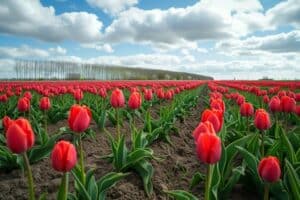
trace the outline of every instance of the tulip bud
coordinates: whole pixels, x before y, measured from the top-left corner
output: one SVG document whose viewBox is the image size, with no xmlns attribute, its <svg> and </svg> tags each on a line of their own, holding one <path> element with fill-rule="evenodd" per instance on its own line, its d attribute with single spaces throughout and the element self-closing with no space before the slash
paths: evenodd
<svg viewBox="0 0 300 200">
<path fill-rule="evenodd" d="M 160 88 L 156 90 L 156 95 L 159 99 L 163 99 L 165 95 L 164 92 L 163 88 Z"/>
<path fill-rule="evenodd" d="M 165 93 L 164 97 L 165 99 L 170 100 L 173 98 L 173 94 L 171 90 L 169 90 Z"/>
<path fill-rule="evenodd" d="M 32 98 L 32 94 L 28 91 L 26 91 L 23 96 L 25 97 L 30 101 Z"/>
<path fill-rule="evenodd" d="M 150 89 L 145 89 L 144 94 L 144 98 L 147 102 L 148 101 L 152 100 L 153 96 L 152 90 Z"/>
<path fill-rule="evenodd" d="M 40 102 L 39 106 L 41 110 L 45 111 L 50 109 L 51 105 L 50 99 L 47 97 L 42 97 L 40 100 Z"/>
<path fill-rule="evenodd" d="M 221 143 L 221 139 L 216 135 L 205 132 L 199 135 L 196 146 L 197 149 L 196 149 L 199 160 L 207 164 L 213 164 L 219 161 L 221 157 L 222 148 Z"/>
<path fill-rule="evenodd" d="M 130 109 L 136 109 L 140 108 L 141 104 L 142 104 L 142 100 L 141 96 L 139 92 L 132 92 L 129 98 L 128 105 Z"/>
<path fill-rule="evenodd" d="M 110 100 L 110 102 L 112 106 L 112 107 L 117 108 L 119 108 L 124 107 L 125 103 L 125 98 L 123 93 L 122 90 L 121 90 L 117 88 L 112 92 Z"/>
<path fill-rule="evenodd" d="M 89 108 L 85 106 L 75 105 L 73 105 L 70 110 L 68 121 L 70 129 L 75 132 L 79 132 L 77 133 L 83 132 L 89 127 L 92 116 L 91 112 Z"/>
<path fill-rule="evenodd" d="M 19 99 L 18 102 L 17 107 L 19 112 L 25 112 L 29 111 L 30 107 L 30 100 L 28 99 L 29 98 L 23 97 Z"/>
<path fill-rule="evenodd" d="M 206 109 L 202 114 L 201 118 L 201 122 L 210 121 L 213 125 L 215 132 L 217 133 L 221 130 L 223 123 L 223 114 L 221 110 L 215 110 L 217 109 L 209 110 L 211 109 Z"/>
<path fill-rule="evenodd" d="M 14 120 L 9 119 L 11 118 L 7 116 L 4 116 L 3 120 L 2 118 L 2 123 L 4 130 L 4 132 L 6 132 L 8 128 L 13 121 Z"/>
<path fill-rule="evenodd" d="M 225 111 L 225 105 L 224 101 L 220 98 L 214 99 L 216 98 L 212 98 L 210 102 L 210 108 L 213 109 L 221 110 L 224 114 Z"/>
<path fill-rule="evenodd" d="M 278 96 L 273 96 L 269 102 L 269 107 L 272 113 L 273 112 L 280 112 L 281 110 L 281 102 Z"/>
<path fill-rule="evenodd" d="M 241 116 L 248 117 L 252 116 L 254 113 L 254 109 L 252 104 L 250 103 L 245 102 L 245 103 L 242 104 L 240 108 L 240 112 Z"/>
<path fill-rule="evenodd" d="M 75 100 L 78 102 L 83 98 L 83 92 L 79 89 L 75 90 L 75 91 L 73 95 Z"/>
<path fill-rule="evenodd" d="M 272 182 L 276 182 L 280 179 L 281 173 L 281 171 L 279 161 L 276 157 L 272 156 L 268 156 L 268 157 L 263 158 L 260 162 L 258 166 L 258 171 L 260 176 L 264 181 L 272 183 Z"/>
<path fill-rule="evenodd" d="M 20 118 L 14 121 L 11 121 L 6 132 L 7 141 L 7 145 L 10 150 L 14 153 L 20 154 L 21 153 L 25 152 L 30 149 L 33 145 L 34 144 L 35 136 L 31 126 L 28 120 L 23 118 Z"/>
<path fill-rule="evenodd" d="M 281 97 L 281 110 L 284 112 L 289 113 L 294 112 L 296 105 L 296 103 L 294 99 L 288 96 L 285 96 Z"/>
<path fill-rule="evenodd" d="M 263 98 L 263 102 L 266 104 L 268 104 L 270 100 L 268 96 L 269 95 L 264 95 Z"/>
<path fill-rule="evenodd" d="M 100 87 L 99 94 L 102 98 L 106 98 L 107 94 L 107 92 L 105 88 L 101 88 Z"/>
<path fill-rule="evenodd" d="M 73 144 L 67 141 L 58 141 L 60 142 L 56 143 L 52 151 L 51 156 L 51 160 L 53 169 L 60 172 L 67 172 L 71 170 L 76 164 L 77 160 L 77 155 L 76 150 Z"/>
<path fill-rule="evenodd" d="M 200 134 L 205 133 L 216 134 L 213 126 L 211 122 L 207 121 L 203 122 L 200 122 L 196 128 L 193 132 L 193 136 L 196 143 Z"/>
<path fill-rule="evenodd" d="M 257 129 L 262 130 L 266 130 L 270 128 L 271 127 L 271 123 L 269 115 L 264 109 L 258 109 L 255 114 L 255 116 L 254 123 Z"/>
</svg>

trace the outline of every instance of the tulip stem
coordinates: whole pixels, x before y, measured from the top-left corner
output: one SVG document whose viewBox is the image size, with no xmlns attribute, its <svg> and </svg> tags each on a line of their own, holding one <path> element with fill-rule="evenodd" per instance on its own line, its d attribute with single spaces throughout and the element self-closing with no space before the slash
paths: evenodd
<svg viewBox="0 0 300 200">
<path fill-rule="evenodd" d="M 62 199 L 60 200 L 67 200 L 68 190 L 69 174 L 68 172 L 65 172 L 62 178 L 61 183 L 61 187 L 63 188 L 62 195 L 63 196 L 58 196 Z"/>
<path fill-rule="evenodd" d="M 207 200 L 211 199 L 209 198 L 210 194 L 209 196 L 211 182 L 212 176 L 212 166 L 214 165 L 208 164 L 207 169 L 206 179 L 205 186 L 205 198 L 203 199 Z"/>
<path fill-rule="evenodd" d="M 264 131 L 261 131 L 261 157 L 264 157 Z"/>
<path fill-rule="evenodd" d="M 83 185 L 85 185 L 85 178 L 84 163 L 84 158 L 82 157 L 84 157 L 83 153 L 84 155 L 83 148 L 81 138 L 79 135 L 79 150 L 80 160 L 79 162 L 81 170 L 81 176 Z"/>
<path fill-rule="evenodd" d="M 23 153 L 23 157 L 25 164 L 25 169 L 27 173 L 29 194 L 29 200 L 34 200 L 35 198 L 34 191 L 34 187 L 32 173 L 28 157 L 27 156 L 26 152 Z"/>
<path fill-rule="evenodd" d="M 269 194 L 270 184 L 268 183 L 266 183 L 264 189 L 264 200 L 269 200 Z"/>
<path fill-rule="evenodd" d="M 119 110 L 120 109 L 116 108 L 116 114 L 117 128 L 117 134 L 118 142 L 120 139 L 120 130 L 119 115 Z"/>
<path fill-rule="evenodd" d="M 47 114 L 45 110 L 44 113 L 44 121 L 45 131 L 47 135 Z"/>
</svg>

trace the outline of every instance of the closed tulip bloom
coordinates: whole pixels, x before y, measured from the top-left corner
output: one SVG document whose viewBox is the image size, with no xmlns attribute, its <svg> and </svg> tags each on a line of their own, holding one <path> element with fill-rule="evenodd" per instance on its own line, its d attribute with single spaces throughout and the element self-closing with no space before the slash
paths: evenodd
<svg viewBox="0 0 300 200">
<path fill-rule="evenodd" d="M 269 115 L 264 109 L 258 109 L 255 114 L 255 116 L 254 123 L 257 129 L 262 130 L 266 130 L 270 128 L 271 127 L 271 123 Z"/>
<path fill-rule="evenodd" d="M 236 102 L 239 106 L 242 105 L 245 101 L 245 97 L 241 95 L 240 96 L 239 95 L 236 101 Z"/>
<path fill-rule="evenodd" d="M 281 110 L 284 112 L 289 113 L 294 112 L 296 105 L 296 103 L 294 99 L 288 96 L 285 96 L 281 97 Z"/>
<path fill-rule="evenodd" d="M 7 116 L 4 116 L 3 120 L 2 118 L 2 125 L 4 129 L 4 132 L 6 132 L 8 128 L 13 121 L 12 119 L 11 121 L 11 118 Z"/>
<path fill-rule="evenodd" d="M 223 123 L 223 114 L 221 110 L 211 109 L 213 110 L 207 109 L 202 113 L 201 118 L 201 122 L 210 121 L 213 125 L 215 132 L 217 133 L 221 130 Z"/>
<path fill-rule="evenodd" d="M 91 112 L 89 108 L 85 106 L 75 105 L 73 105 L 70 110 L 68 121 L 70 129 L 75 132 L 79 132 L 77 133 L 83 132 L 89 127 L 90 123 L 92 117 Z"/>
<path fill-rule="evenodd" d="M 129 98 L 128 105 L 130 109 L 136 109 L 140 108 L 140 107 L 142 103 L 142 98 L 139 92 L 132 92 Z"/>
<path fill-rule="evenodd" d="M 23 97 L 19 99 L 18 102 L 17 107 L 19 112 L 26 112 L 30 110 L 30 100 L 28 98 L 24 97 Z"/>
<path fill-rule="evenodd" d="M 75 91 L 73 95 L 75 100 L 78 102 L 83 98 L 83 92 L 79 89 L 75 90 Z"/>
<path fill-rule="evenodd" d="M 4 95 L 0 95 L 0 102 L 4 103 L 8 101 L 8 98 L 6 94 L 2 94 Z"/>
<path fill-rule="evenodd" d="M 125 103 L 125 98 L 123 93 L 122 90 L 121 90 L 117 88 L 112 92 L 110 100 L 110 102 L 112 106 L 112 107 L 117 108 L 119 108 L 124 107 Z"/>
<path fill-rule="evenodd" d="M 207 121 L 203 122 L 200 122 L 196 128 L 193 132 L 193 136 L 196 143 L 197 142 L 199 135 L 203 133 L 207 133 L 205 132 L 212 134 L 216 134 L 213 126 L 211 122 Z"/>
<path fill-rule="evenodd" d="M 25 152 L 30 149 L 33 145 L 34 144 L 35 136 L 31 126 L 28 120 L 23 118 L 20 118 L 16 120 L 11 122 L 6 132 L 7 144 L 8 148 L 14 153 L 20 154 L 21 153 Z"/>
<path fill-rule="evenodd" d="M 258 171 L 260 176 L 264 181 L 269 182 L 271 183 L 276 182 L 280 179 L 281 173 L 280 164 L 278 158 L 273 156 L 269 156 L 264 158 L 260 161 L 260 162 L 258 166 Z"/>
<path fill-rule="evenodd" d="M 51 154 L 51 161 L 53 169 L 60 172 L 66 172 L 71 171 L 74 166 L 76 165 L 77 159 L 77 153 L 75 148 L 73 144 L 67 141 L 59 141 L 54 147 Z"/>
<path fill-rule="evenodd" d="M 51 105 L 50 99 L 47 97 L 42 97 L 40 100 L 40 102 L 39 106 L 41 110 L 45 111 L 50 109 Z"/>
<path fill-rule="evenodd" d="M 145 89 L 144 94 L 144 98 L 147 102 L 148 101 L 152 100 L 153 96 L 152 90 L 150 89 Z"/>
<path fill-rule="evenodd" d="M 173 92 L 170 90 L 168 90 L 165 94 L 164 98 L 168 100 L 171 100 L 173 97 Z"/>
<path fill-rule="evenodd" d="M 104 88 L 100 88 L 99 90 L 99 94 L 102 98 L 106 98 L 107 94 L 107 90 Z"/>
<path fill-rule="evenodd" d="M 156 95 L 159 99 L 163 99 L 165 95 L 163 88 L 160 88 L 156 90 Z"/>
<path fill-rule="evenodd" d="M 269 102 L 269 108 L 271 111 L 272 112 L 280 112 L 281 110 L 281 101 L 279 97 L 277 96 L 273 96 Z"/>
<path fill-rule="evenodd" d="M 252 116 L 254 113 L 254 108 L 252 104 L 247 102 L 243 103 L 240 107 L 240 112 L 241 116 L 248 117 Z"/>
<path fill-rule="evenodd" d="M 32 99 L 32 95 L 31 92 L 27 91 L 26 91 L 23 96 L 30 100 Z"/>
<path fill-rule="evenodd" d="M 220 98 L 214 99 L 216 98 L 212 98 L 210 102 L 210 107 L 211 109 L 215 109 L 222 110 L 223 114 L 225 111 L 225 105 L 224 101 Z"/>
<path fill-rule="evenodd" d="M 266 104 L 268 104 L 270 100 L 268 95 L 264 95 L 263 98 L 263 102 Z"/>
<path fill-rule="evenodd" d="M 221 156 L 222 148 L 221 143 L 221 139 L 216 135 L 205 132 L 199 135 L 196 146 L 197 149 L 196 149 L 199 160 L 205 163 L 206 164 L 214 164 L 218 162 L 220 160 Z"/>
</svg>

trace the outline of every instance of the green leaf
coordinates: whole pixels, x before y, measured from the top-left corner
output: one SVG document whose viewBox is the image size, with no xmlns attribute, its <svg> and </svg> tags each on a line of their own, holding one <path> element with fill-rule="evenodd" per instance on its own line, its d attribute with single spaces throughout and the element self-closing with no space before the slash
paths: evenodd
<svg viewBox="0 0 300 200">
<path fill-rule="evenodd" d="M 190 189 L 192 189 L 196 186 L 200 184 L 201 181 L 205 180 L 205 175 L 201 174 L 203 173 L 197 172 L 193 175 L 190 185 Z"/>
<path fill-rule="evenodd" d="M 182 190 L 173 190 L 171 191 L 164 191 L 169 197 L 174 199 L 177 200 L 197 200 L 199 199 L 192 194 L 186 191 Z"/>
<path fill-rule="evenodd" d="M 71 171 L 76 183 L 77 183 L 80 195 L 83 195 L 81 196 L 85 199 L 83 200 L 91 200 L 91 198 L 89 194 L 80 180 L 75 172 L 73 170 Z"/>
<path fill-rule="evenodd" d="M 134 165 L 133 167 L 138 173 L 142 178 L 143 182 L 144 188 L 145 191 L 148 196 L 152 193 L 153 189 L 152 178 L 154 170 L 152 164 L 145 160 L 142 160 Z"/>
<path fill-rule="evenodd" d="M 121 170 L 123 171 L 127 168 L 144 159 L 151 158 L 153 157 L 153 150 L 149 148 L 145 149 L 137 149 L 134 151 L 129 153 L 127 159 L 126 165 L 123 166 Z"/>
<path fill-rule="evenodd" d="M 286 184 L 289 191 L 292 194 L 293 198 L 294 199 L 298 199 L 300 196 L 300 180 L 298 175 L 290 162 L 286 159 L 285 160 L 285 172 L 286 170 L 285 179 L 286 179 L 285 184 Z"/>
<path fill-rule="evenodd" d="M 212 177 L 210 189 L 210 196 L 212 200 L 218 200 L 219 198 L 219 187 L 221 180 L 221 175 L 219 167 L 219 164 L 215 164 L 214 166 L 213 164 L 212 171 Z"/>
<path fill-rule="evenodd" d="M 239 166 L 233 169 L 232 172 L 232 173 L 228 180 L 226 180 L 226 183 L 224 188 L 221 188 L 222 192 L 222 195 L 226 195 L 230 193 L 232 190 L 235 184 L 239 181 L 240 177 L 240 176 L 245 174 L 245 166 L 243 165 L 244 166 Z"/>
<path fill-rule="evenodd" d="M 290 142 L 283 130 L 281 126 L 279 129 L 280 129 L 279 134 L 280 134 L 280 138 L 282 143 L 286 148 L 289 159 L 291 162 L 293 164 L 297 162 L 297 158 L 294 150 L 293 147 Z M 281 151 L 283 151 L 282 148 Z"/>
</svg>

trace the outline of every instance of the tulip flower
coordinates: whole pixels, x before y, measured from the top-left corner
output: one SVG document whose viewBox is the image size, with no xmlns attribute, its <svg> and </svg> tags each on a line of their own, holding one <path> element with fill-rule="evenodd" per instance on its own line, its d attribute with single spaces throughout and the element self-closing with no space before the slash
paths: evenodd
<svg viewBox="0 0 300 200">
<path fill-rule="evenodd" d="M 164 98 L 167 100 L 171 100 L 173 97 L 173 92 L 170 90 L 169 90 L 165 93 Z"/>
<path fill-rule="evenodd" d="M 39 106 L 42 111 L 46 111 L 50 109 L 51 105 L 50 99 L 47 97 L 42 97 L 40 100 Z"/>
<path fill-rule="evenodd" d="M 208 164 L 207 169 L 206 179 L 205 194 L 205 200 L 210 200 L 209 195 L 211 183 L 212 175 L 212 165 L 216 163 L 220 160 L 222 151 L 221 139 L 215 134 L 209 132 L 205 132 L 200 134 L 197 140 L 196 149 L 199 160 L 205 163 L 206 164 Z"/>
<path fill-rule="evenodd" d="M 274 96 L 270 99 L 269 104 L 269 108 L 271 111 L 272 112 L 280 112 L 281 110 L 281 101 L 279 97 L 278 96 Z"/>
<path fill-rule="evenodd" d="M 75 132 L 79 133 L 83 132 L 89 127 L 92 116 L 91 112 L 89 108 L 85 106 L 75 105 L 73 105 L 70 110 L 68 121 L 70 129 Z M 84 184 L 85 180 L 84 163 L 83 159 L 84 155 L 84 153 L 81 138 L 80 134 L 78 137 L 79 143 L 77 149 L 80 154 L 80 164 L 82 176 L 82 181 Z"/>
<path fill-rule="evenodd" d="M 99 90 L 99 94 L 102 98 L 106 98 L 107 94 L 107 90 L 104 88 L 100 88 Z"/>
<path fill-rule="evenodd" d="M 61 184 L 61 188 L 65 190 L 58 194 L 61 195 L 56 198 L 58 199 L 65 200 L 67 199 L 68 189 L 68 185 L 69 179 L 68 172 L 72 170 L 72 168 L 76 165 L 77 159 L 77 155 L 76 150 L 73 144 L 67 141 L 62 140 L 57 143 L 54 147 L 51 154 L 51 160 L 52 166 L 56 171 L 63 172 L 64 174 L 62 178 Z"/>
<path fill-rule="evenodd" d="M 73 94 L 74 98 L 79 105 L 80 100 L 83 98 L 83 92 L 79 89 L 75 90 L 75 92 Z"/>
<path fill-rule="evenodd" d="M 263 179 L 262 180 L 266 182 L 265 187 L 264 200 L 269 200 L 269 191 L 270 183 L 273 183 L 279 181 L 281 174 L 280 163 L 277 157 L 271 156 L 269 156 L 264 158 L 259 162 L 258 169 L 259 176 Z"/>
<path fill-rule="evenodd" d="M 286 113 L 290 113 L 294 112 L 296 105 L 296 103 L 294 99 L 288 96 L 282 96 L 281 99 L 281 110 Z"/>
<path fill-rule="evenodd" d="M 112 92 L 110 100 L 110 102 L 112 106 L 112 107 L 117 108 L 121 108 L 125 106 L 125 98 L 123 93 L 122 90 L 121 90 L 117 88 Z"/>
<path fill-rule="evenodd" d="M 147 101 L 151 101 L 153 97 L 153 94 L 151 89 L 146 89 L 144 92 L 144 99 Z"/>
<path fill-rule="evenodd" d="M 30 110 L 30 101 L 27 97 L 23 97 L 19 99 L 18 102 L 17 107 L 19 112 L 26 112 Z"/>
<path fill-rule="evenodd" d="M 163 99 L 165 95 L 163 88 L 160 88 L 156 90 L 156 95 L 159 99 Z"/>
<path fill-rule="evenodd" d="M 268 104 L 270 100 L 268 95 L 264 95 L 263 98 L 263 102 L 266 104 Z"/>
<path fill-rule="evenodd" d="M 212 100 L 211 98 L 210 104 L 210 108 L 213 109 L 221 110 L 224 114 L 225 111 L 225 105 L 224 101 L 220 98 L 215 99 L 214 97 Z"/>
<path fill-rule="evenodd" d="M 246 103 L 243 103 L 240 107 L 240 112 L 241 116 L 246 117 L 247 121 L 247 130 L 249 133 L 249 117 L 253 115 L 254 113 L 254 108 L 252 104 L 250 103 L 244 102 Z"/>
<path fill-rule="evenodd" d="M 129 98 L 128 104 L 129 108 L 133 110 L 136 109 L 140 108 L 140 107 L 142 103 L 142 98 L 139 92 L 132 92 Z"/>
<path fill-rule="evenodd" d="M 30 91 L 26 91 L 23 96 L 25 97 L 30 101 L 32 99 L 32 95 Z"/>
<path fill-rule="evenodd" d="M 207 109 L 202 113 L 201 120 L 201 122 L 210 121 L 212 123 L 216 133 L 217 133 L 221 130 L 223 123 L 223 112 L 221 110 L 211 109 L 213 110 Z"/>
<path fill-rule="evenodd" d="M 264 109 L 258 109 L 255 114 L 254 125 L 255 123 L 256 128 L 260 130 L 261 134 L 261 155 L 264 156 L 264 131 L 270 128 L 271 127 L 271 123 L 269 115 Z"/>
<path fill-rule="evenodd" d="M 6 132 L 9 126 L 13 121 L 12 119 L 11 121 L 11 118 L 7 116 L 4 116 L 3 120 L 2 118 L 2 125 L 4 129 L 4 132 Z"/>
<path fill-rule="evenodd" d="M 204 122 L 200 122 L 196 128 L 193 132 L 193 136 L 196 144 L 198 140 L 198 138 L 202 133 L 204 133 L 208 132 L 212 134 L 216 134 L 213 126 L 211 122 L 210 121 L 206 121 Z"/>
<path fill-rule="evenodd" d="M 23 155 L 23 157 L 25 165 L 25 170 L 27 171 L 29 190 L 29 198 L 30 200 L 34 200 L 35 199 L 34 192 L 34 188 L 32 174 L 29 161 L 26 152 L 27 151 L 34 145 L 35 137 L 34 133 L 30 124 L 29 121 L 23 118 L 18 118 L 17 120 L 11 121 L 10 122 L 7 129 L 6 134 L 7 145 L 10 150 L 14 153 Z"/>
<path fill-rule="evenodd" d="M 92 116 L 90 109 L 88 107 L 84 106 L 77 105 L 73 105 L 70 110 L 68 121 L 70 129 L 75 132 L 79 133 L 83 132 L 89 127 Z"/>
</svg>

